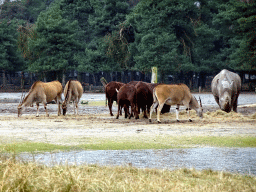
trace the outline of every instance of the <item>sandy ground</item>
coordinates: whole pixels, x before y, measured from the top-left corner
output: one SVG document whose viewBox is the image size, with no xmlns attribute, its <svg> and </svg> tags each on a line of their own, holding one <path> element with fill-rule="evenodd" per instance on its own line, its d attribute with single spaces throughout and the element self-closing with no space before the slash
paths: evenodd
<svg viewBox="0 0 256 192">
<path fill-rule="evenodd" d="M 236 135 L 249 136 L 256 136 L 256 105 L 244 106 L 239 106 L 238 113 L 231 113 L 227 114 L 221 111 L 216 112 L 217 108 L 212 106 L 204 107 L 204 119 L 199 119 L 193 111 L 192 116 L 193 122 L 188 122 L 186 113 L 182 112 L 180 116 L 181 122 L 176 122 L 174 108 L 167 114 L 161 115 L 162 124 L 157 124 L 155 114 L 151 123 L 146 119 L 141 118 L 137 120 L 133 119 L 125 119 L 123 115 L 118 119 L 109 115 L 108 108 L 104 106 L 96 106 L 80 105 L 79 111 L 80 115 L 73 115 L 73 110 L 69 108 L 67 116 L 57 116 L 57 104 L 48 104 L 50 117 L 46 117 L 43 107 L 40 108 L 40 117 L 35 117 L 36 111 L 36 107 L 29 107 L 24 110 L 21 117 L 17 117 L 17 103 L 0 103 L 0 144 L 29 141 L 32 142 L 41 142 L 65 145 L 73 145 L 87 143 L 93 140 L 108 139 L 120 140 L 130 138 L 139 139 L 141 138 L 154 137 L 158 135 L 183 136 L 232 136 Z M 114 108 L 114 114 L 116 114 L 116 105 Z M 255 117 L 252 119 L 253 113 Z"/>
</svg>

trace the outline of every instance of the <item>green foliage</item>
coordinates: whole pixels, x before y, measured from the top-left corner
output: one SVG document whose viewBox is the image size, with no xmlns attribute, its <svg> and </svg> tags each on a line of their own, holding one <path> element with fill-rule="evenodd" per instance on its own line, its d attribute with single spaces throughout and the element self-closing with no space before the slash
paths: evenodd
<svg viewBox="0 0 256 192">
<path fill-rule="evenodd" d="M 36 20 L 41 11 L 46 9 L 46 5 L 48 4 L 48 1 L 44 0 L 20 0 L 16 1 L 4 1 L 4 2 L 1 6 L 1 18 L 5 18 L 9 20 L 15 19 L 24 20 L 30 23 L 34 23 Z"/>
<path fill-rule="evenodd" d="M 38 72 L 47 71 L 58 71 L 71 69 L 75 67 L 74 57 L 73 56 L 76 51 L 80 49 L 81 46 L 75 37 L 77 26 L 77 22 L 75 21 L 71 23 L 67 20 L 63 19 L 61 11 L 59 6 L 60 5 L 56 4 L 52 6 L 46 11 L 41 12 L 37 20 L 36 25 L 36 39 L 30 39 L 29 45 L 29 49 L 33 52 L 33 60 L 29 68 L 30 71 L 40 71 Z"/>
<path fill-rule="evenodd" d="M 21 0 L 23 1 L 4 1 L 2 5 L 0 5 L 1 7 L 1 14 L 0 16 L 2 20 L 3 18 L 8 20 L 17 19 L 25 20 L 25 16 L 24 16 L 26 11 L 25 2 L 25 0 Z"/>
<path fill-rule="evenodd" d="M 21 68 L 24 63 L 24 61 L 21 56 L 18 50 L 17 42 L 17 38 L 18 34 L 16 29 L 17 27 L 17 21 L 13 20 L 12 21 L 8 21 L 5 19 L 1 19 L 0 22 L 0 69 L 5 70 L 21 70 Z"/>
<path fill-rule="evenodd" d="M 179 71 L 180 70 L 190 71 L 194 69 L 194 65 L 191 58 L 192 57 L 193 39 L 196 37 L 190 20 L 198 17 L 197 9 L 193 1 L 170 1 L 166 0 L 162 1 L 151 1 L 141 0 L 133 10 L 133 12 L 127 16 L 127 22 L 134 27 L 136 32 L 135 39 L 135 46 L 131 46 L 135 49 L 131 51 L 136 62 L 135 68 L 136 68 L 142 71 L 150 71 L 152 66 L 156 66 L 163 72 Z"/>
<path fill-rule="evenodd" d="M 213 20 L 215 24 L 219 26 L 219 27 L 222 32 L 223 38 L 225 41 L 226 45 L 223 51 L 225 53 L 224 57 L 226 58 L 226 65 L 235 70 L 254 71 L 256 70 L 255 50 L 256 48 L 255 44 L 256 40 L 255 29 L 256 15 L 255 11 L 256 3 L 255 1 L 231 1 L 231 0 L 226 3 L 219 6 L 219 13 Z"/>
<path fill-rule="evenodd" d="M 91 38 L 90 42 L 87 44 L 83 58 L 81 54 L 80 56 L 78 70 L 82 70 L 89 69 L 90 72 L 107 71 L 120 70 L 123 62 L 120 63 L 116 57 L 113 57 L 107 53 L 110 47 L 109 46 L 110 41 L 107 40 L 111 35 L 117 32 L 119 23 L 125 20 L 125 17 L 129 10 L 129 5 L 123 0 L 107 0 L 103 1 L 99 0 L 91 0 L 90 4 L 93 10 L 93 13 L 89 15 L 88 21 L 89 25 L 89 29 Z"/>
<path fill-rule="evenodd" d="M 193 74 L 190 72 L 206 73 L 220 70 L 224 68 L 242 71 L 256 71 L 255 52 L 255 24 L 256 20 L 255 13 L 256 1 L 248 1 L 218 0 L 214 1 L 202 0 L 195 2 L 188 0 L 171 1 L 167 0 L 157 0 L 153 1 L 145 0 L 54 0 L 37 0 L 31 1 L 21 0 L 19 1 L 5 1 L 1 6 L 1 36 L 0 57 L 2 61 L 1 68 L 6 70 L 27 69 L 33 71 L 56 71 L 74 69 L 93 73 L 103 71 L 139 70 L 143 72 L 150 72 L 152 66 L 158 67 L 160 74 L 175 73 Z M 20 55 L 30 64 L 26 65 Z M 17 43 L 21 52 L 17 52 Z"/>
<path fill-rule="evenodd" d="M 111 32 L 113 33 L 105 36 L 104 40 L 107 45 L 107 53 L 106 53 L 108 57 L 112 58 L 115 62 L 119 64 L 119 66 L 123 69 L 129 69 L 128 62 L 130 58 L 129 43 L 129 36 L 125 35 L 130 32 L 131 32 L 132 28 L 130 26 L 126 28 L 123 24 L 121 24 L 118 31 Z"/>
<path fill-rule="evenodd" d="M 91 5 L 90 0 L 71 0 L 73 1 L 67 0 L 61 0 L 60 3 L 60 7 L 62 14 L 62 16 L 72 22 L 74 21 L 78 21 L 77 37 L 79 40 L 85 44 L 90 42 L 92 38 L 91 32 L 92 33 L 88 20 L 90 15 L 93 14 L 93 8 Z"/>
</svg>

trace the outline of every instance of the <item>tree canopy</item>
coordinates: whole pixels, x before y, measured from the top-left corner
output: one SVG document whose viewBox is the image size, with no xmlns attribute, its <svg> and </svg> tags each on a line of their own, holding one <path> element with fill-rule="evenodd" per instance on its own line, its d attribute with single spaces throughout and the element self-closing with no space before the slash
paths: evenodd
<svg viewBox="0 0 256 192">
<path fill-rule="evenodd" d="M 27 70 L 36 72 L 55 71 L 63 71 L 73 69 L 83 72 L 95 73 L 102 71 L 138 70 L 144 72 L 151 72 L 151 67 L 156 66 L 163 75 L 177 73 L 191 74 L 191 72 L 202 73 L 209 73 L 216 72 L 224 68 L 240 71 L 256 72 L 255 53 L 255 25 L 256 19 L 255 12 L 256 4 L 255 0 L 202 0 L 194 2 L 189 0 L 179 0 L 175 1 L 165 0 L 57 0 L 28 1 L 23 0 L 19 1 L 5 1 L 1 4 L 0 27 L 0 36 L 1 44 L 0 48 L 1 70 Z"/>
</svg>

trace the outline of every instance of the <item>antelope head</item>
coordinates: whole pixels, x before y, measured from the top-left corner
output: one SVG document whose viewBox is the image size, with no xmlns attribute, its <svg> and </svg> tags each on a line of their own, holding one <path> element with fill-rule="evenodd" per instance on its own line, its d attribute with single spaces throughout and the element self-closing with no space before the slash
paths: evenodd
<svg viewBox="0 0 256 192">
<path fill-rule="evenodd" d="M 65 115 L 67 111 L 67 104 L 65 100 L 62 104 L 63 115 L 65 116 Z"/>
<path fill-rule="evenodd" d="M 22 115 L 22 106 L 25 98 L 25 94 L 23 93 L 22 92 L 21 98 L 19 104 L 17 108 L 18 110 L 18 117 Z"/>
</svg>

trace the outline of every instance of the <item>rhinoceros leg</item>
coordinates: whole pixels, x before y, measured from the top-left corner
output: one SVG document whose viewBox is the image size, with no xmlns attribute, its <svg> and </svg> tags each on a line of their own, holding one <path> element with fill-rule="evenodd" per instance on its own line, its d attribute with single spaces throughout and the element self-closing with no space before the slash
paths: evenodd
<svg viewBox="0 0 256 192">
<path fill-rule="evenodd" d="M 237 112 L 237 106 L 238 100 L 238 96 L 234 96 L 233 105 L 232 103 L 233 109 L 234 110 L 232 111 Z"/>
</svg>

